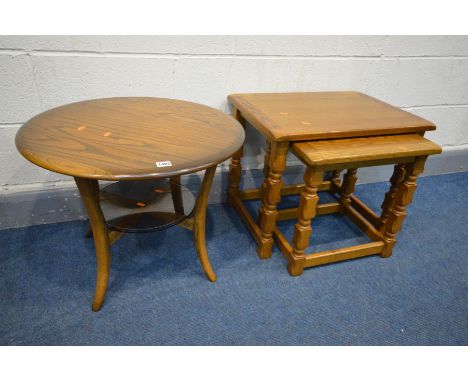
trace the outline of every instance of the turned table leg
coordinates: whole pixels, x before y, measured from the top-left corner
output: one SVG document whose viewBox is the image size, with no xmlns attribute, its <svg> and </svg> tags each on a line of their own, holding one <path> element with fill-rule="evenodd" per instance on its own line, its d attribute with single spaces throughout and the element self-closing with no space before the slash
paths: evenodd
<svg viewBox="0 0 468 382">
<path fill-rule="evenodd" d="M 109 237 L 107 232 L 105 220 L 99 202 L 99 186 L 97 180 L 74 177 L 83 202 L 88 215 L 94 239 L 97 263 L 97 273 L 95 293 L 92 308 L 93 311 L 99 311 L 103 304 L 107 290 L 110 266 L 110 256 L 111 258 Z"/>
<path fill-rule="evenodd" d="M 263 176 L 266 180 L 269 176 L 270 170 L 269 161 L 270 163 L 271 153 L 271 142 L 268 140 L 266 140 L 266 149 L 264 157 Z M 266 182 L 264 181 L 261 186 L 261 195 L 263 196 L 265 193 Z"/>
<path fill-rule="evenodd" d="M 385 244 L 381 256 L 384 257 L 390 257 L 392 253 L 393 248 L 396 243 L 396 234 L 401 230 L 403 222 L 406 216 L 406 208 L 412 201 L 414 193 L 417 187 L 416 182 L 417 177 L 423 172 L 425 162 L 427 157 L 423 156 L 424 157 L 416 157 L 414 162 L 405 165 L 405 173 L 404 180 L 399 185 L 394 198 L 393 204 L 388 213 L 388 217 L 383 230 L 383 237 Z"/>
<path fill-rule="evenodd" d="M 395 197 L 397 193 L 398 187 L 403 180 L 405 175 L 405 164 L 398 164 L 394 166 L 394 171 L 390 179 L 391 185 L 389 191 L 385 195 L 384 200 L 381 206 L 382 212 L 380 218 L 382 224 L 381 229 L 383 230 L 391 209 L 393 205 Z"/>
<path fill-rule="evenodd" d="M 351 196 L 354 191 L 355 185 L 357 181 L 357 169 L 348 169 L 343 178 L 343 182 L 341 187 L 340 196 L 339 203 L 340 201 L 340 213 L 343 214 L 346 208 L 351 205 Z"/>
<path fill-rule="evenodd" d="M 228 204 L 233 206 L 232 200 L 234 196 L 238 195 L 239 191 L 239 187 L 241 176 L 241 159 L 243 155 L 243 146 L 241 146 L 237 152 L 232 156 L 231 161 L 229 166 L 228 183 Z M 245 121 L 240 112 L 235 108 L 233 108 L 233 116 L 242 126 L 245 130 Z"/>
<path fill-rule="evenodd" d="M 342 170 L 333 170 L 330 179 L 331 183 L 331 187 L 330 192 L 334 193 L 339 191 L 338 190 L 341 185 L 340 177 Z"/>
<path fill-rule="evenodd" d="M 270 169 L 269 165 L 271 154 L 271 142 L 268 140 L 266 140 L 266 149 L 264 157 L 264 163 L 263 172 L 264 178 L 267 178 L 269 175 Z"/>
<path fill-rule="evenodd" d="M 294 227 L 294 234 L 292 242 L 293 251 L 291 255 L 292 257 L 288 264 L 288 272 L 293 276 L 300 276 L 303 272 L 305 261 L 304 250 L 309 246 L 309 239 L 312 232 L 311 223 L 312 219 L 316 216 L 317 207 L 319 199 L 318 193 L 318 186 L 323 180 L 323 172 L 321 169 L 308 167 L 304 176 L 305 186 L 300 198 L 298 216 L 298 221 Z"/>
<path fill-rule="evenodd" d="M 193 228 L 195 245 L 200 262 L 207 277 L 210 281 L 215 282 L 217 277 L 213 270 L 209 260 L 206 248 L 205 235 L 206 210 L 210 189 L 217 166 L 216 165 L 206 169 L 200 189 L 197 196 L 194 213 L 194 224 Z"/>
<path fill-rule="evenodd" d="M 289 146 L 289 142 L 271 142 L 271 149 L 269 161 L 269 173 L 262 186 L 262 204 L 259 211 L 259 225 L 261 232 L 261 236 L 258 244 L 257 251 L 258 256 L 263 259 L 270 258 L 272 253 L 273 239 L 272 234 L 276 226 L 277 206 L 281 198 L 281 176 L 286 167 L 286 157 Z"/>
<path fill-rule="evenodd" d="M 231 159 L 231 162 L 229 166 L 228 183 L 229 181 L 228 190 L 228 201 L 229 205 L 233 206 L 232 198 L 239 193 L 239 187 L 241 176 L 241 159 L 243 155 L 243 147 L 241 147 L 233 156 Z"/>
</svg>

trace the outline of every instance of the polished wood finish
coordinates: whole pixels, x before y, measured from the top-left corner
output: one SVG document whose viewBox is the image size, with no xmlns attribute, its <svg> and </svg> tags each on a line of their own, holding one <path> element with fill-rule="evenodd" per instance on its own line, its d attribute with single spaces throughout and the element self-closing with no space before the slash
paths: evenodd
<svg viewBox="0 0 468 382">
<path fill-rule="evenodd" d="M 323 169 L 319 167 L 307 167 L 304 178 L 305 186 L 300 198 L 299 206 L 298 221 L 294 227 L 294 234 L 292 242 L 293 249 L 291 254 L 292 260 L 288 264 L 288 271 L 293 277 L 302 274 L 305 263 L 304 251 L 309 245 L 309 239 L 312 232 L 311 221 L 316 215 L 317 207 L 319 199 L 318 192 L 318 186 L 323 180 Z"/>
<path fill-rule="evenodd" d="M 180 176 L 171 177 L 170 180 L 171 197 L 172 197 L 174 208 L 176 215 L 184 215 L 184 211 L 182 194 L 181 183 L 181 176 L 179 175 Z"/>
<path fill-rule="evenodd" d="M 153 98 L 130 97 L 102 99 L 78 102 L 53 109 L 36 116 L 23 125 L 16 135 L 16 147 L 30 161 L 49 170 L 73 176 L 88 214 L 95 244 L 97 263 L 97 274 L 96 289 L 92 307 L 94 311 L 101 309 L 106 294 L 111 258 L 110 245 L 121 236 L 120 232 L 112 231 L 108 233 L 99 202 L 99 189 L 98 180 L 140 180 L 152 178 L 171 178 L 171 193 L 176 213 L 183 214 L 183 203 L 180 186 L 180 175 L 206 169 L 202 184 L 196 202 L 193 221 L 186 220 L 181 226 L 193 230 L 196 250 L 204 271 L 210 281 L 215 281 L 216 277 L 208 258 L 205 240 L 206 210 L 209 192 L 217 165 L 241 149 L 245 134 L 239 122 L 219 111 L 199 104 L 176 100 Z"/>
<path fill-rule="evenodd" d="M 368 243 L 339 249 L 320 252 L 315 253 L 310 255 L 306 255 L 305 260 L 305 267 L 310 267 L 341 261 L 352 259 L 364 256 L 379 254 L 381 253 L 384 246 L 384 244 L 381 240 L 376 242 Z"/>
<path fill-rule="evenodd" d="M 266 143 L 266 148 L 264 158 L 264 165 L 263 172 L 264 178 L 267 178 L 269 175 L 270 169 L 269 165 L 271 154 L 271 141 L 267 140 Z"/>
<path fill-rule="evenodd" d="M 386 136 L 346 139 L 338 139 L 327 141 L 322 141 L 302 142 L 294 143 L 291 148 L 295 155 L 308 164 L 314 166 L 326 166 L 329 168 L 334 164 L 339 164 L 340 166 L 352 164 L 360 164 L 367 161 L 378 161 L 388 160 L 392 161 L 394 158 L 411 157 L 426 155 L 440 154 L 441 150 L 440 146 L 416 134 L 406 134 L 397 136 L 393 135 Z"/>
<path fill-rule="evenodd" d="M 405 165 L 405 176 L 404 181 L 399 184 L 394 203 L 390 210 L 383 232 L 383 238 L 385 242 L 385 246 L 381 257 L 387 257 L 391 256 L 393 248 L 396 243 L 396 234 L 401 230 L 403 222 L 406 216 L 406 208 L 412 202 L 413 196 L 417 186 L 416 181 L 417 177 L 423 172 L 426 159 L 426 156 L 416 157 L 415 161 L 409 164 Z"/>
<path fill-rule="evenodd" d="M 354 191 L 355 185 L 357 181 L 357 169 L 349 169 L 344 176 L 342 185 L 340 189 L 340 199 L 339 201 L 341 205 L 340 212 L 344 213 L 345 209 L 351 205 L 351 195 Z"/>
<path fill-rule="evenodd" d="M 293 276 L 301 275 L 303 268 L 370 255 L 379 254 L 383 257 L 389 257 L 396 242 L 396 235 L 400 230 L 406 214 L 406 207 L 412 201 L 412 197 L 416 187 L 416 178 L 423 170 L 427 155 L 418 156 L 419 152 L 430 153 L 439 153 L 441 148 L 419 136 L 404 135 L 400 136 L 374 137 L 349 139 L 346 148 L 340 140 L 323 141 L 321 146 L 330 148 L 324 154 L 312 149 L 308 142 L 293 144 L 293 151 L 301 153 L 301 158 L 307 166 L 306 179 L 315 172 L 321 173 L 331 166 L 336 167 L 339 163 L 343 168 L 350 164 L 348 158 L 353 158 L 352 162 L 360 167 L 364 165 L 372 166 L 390 158 L 396 163 L 395 170 L 391 181 L 392 185 L 384 200 L 384 213 L 380 218 L 368 207 L 353 194 L 355 184 L 357 180 L 357 168 L 349 168 L 340 184 L 336 171 L 332 173 L 330 193 L 337 195 L 340 207 L 339 211 L 344 214 L 360 228 L 368 237 L 372 243 L 306 255 L 304 251 L 308 244 L 311 230 L 309 218 L 316 214 L 299 213 L 298 222 L 295 226 L 295 230 L 292 246 L 286 245 L 284 236 L 275 228 L 275 238 L 281 250 L 288 261 L 288 271 Z M 316 189 L 309 190 L 306 185 L 301 195 L 302 198 L 311 197 L 316 193 Z M 328 157 L 326 165 L 323 160 L 315 160 L 321 154 L 321 158 Z M 333 158 L 328 152 L 336 152 L 339 158 Z M 381 150 L 384 140 L 387 151 Z M 367 140 L 369 145 L 363 145 L 363 140 Z M 338 145 L 342 150 L 337 150 L 333 145 Z M 304 210 L 304 205 L 300 205 L 299 210 Z M 412 151 L 408 147 L 418 147 Z M 399 164 L 402 159 L 406 164 Z M 409 156 L 412 152 L 416 155 Z M 338 159 L 342 160 L 341 165 Z"/>
<path fill-rule="evenodd" d="M 100 311 L 105 298 L 109 277 L 111 253 L 110 250 L 110 243 L 105 221 L 99 202 L 99 186 L 97 180 L 79 178 L 75 177 L 75 181 L 81 196 L 82 200 L 87 212 L 92 230 L 95 245 L 97 265 L 97 273 L 95 294 L 92 306 L 92 311 Z"/>
<path fill-rule="evenodd" d="M 346 169 L 391 164 L 396 164 L 394 157 L 382 155 L 377 161 L 373 155 L 363 155 L 368 144 L 353 139 L 364 137 L 374 137 L 386 139 L 387 135 L 397 136 L 410 135 L 421 138 L 425 131 L 434 130 L 436 126 L 431 122 L 359 92 L 346 92 L 232 94 L 228 98 L 233 107 L 236 118 L 245 128 L 247 121 L 264 136 L 266 143 L 264 170 L 265 179 L 260 190 L 251 190 L 239 191 L 237 174 L 234 183 L 241 200 L 262 197 L 259 225 L 251 231 L 253 236 L 257 238 L 257 229 L 261 230 L 261 236 L 257 243 L 257 252 L 261 259 L 271 257 L 272 239 L 278 215 L 276 207 L 283 192 L 278 191 L 285 165 L 285 158 L 289 149 L 300 142 L 315 145 L 317 156 L 326 153 L 325 157 L 314 157 L 314 165 L 318 165 L 318 161 L 329 170 L 334 171 L 330 179 L 330 192 L 337 193 L 340 186 L 340 171 Z M 413 161 L 415 155 L 428 155 L 434 154 L 441 149 L 427 141 L 421 146 L 421 140 L 417 140 L 417 144 L 413 144 L 405 138 L 408 156 L 403 157 L 399 156 L 398 163 L 403 165 Z M 371 219 L 374 226 L 383 229 L 379 216 L 357 204 L 352 193 L 349 197 L 352 203 Z M 351 144 L 361 146 L 361 150 L 353 151 L 357 157 L 350 158 L 344 165 L 340 152 L 346 152 L 346 147 Z M 241 216 L 245 217 L 248 212 L 237 204 L 236 211 L 242 211 Z M 242 153 L 234 158 L 233 164 L 235 169 L 241 157 Z M 390 153 L 387 146 L 380 149 L 380 154 Z M 342 140 L 339 148 L 335 140 Z M 425 149 L 433 152 L 422 154 Z M 301 155 L 307 157 L 312 151 L 308 150 L 307 155 Z M 251 226 L 252 218 L 246 223 Z M 331 152 L 329 147 L 337 149 Z M 277 168 L 271 168 L 272 162 Z M 296 186 L 291 186 L 292 193 Z M 332 160 L 335 164 L 327 164 Z M 300 156 L 300 152 L 295 153 Z"/>
<path fill-rule="evenodd" d="M 316 206 L 316 215 L 322 215 L 334 213 L 338 212 L 340 209 L 340 204 L 336 202 L 329 203 L 323 203 Z M 290 208 L 278 210 L 277 221 L 294 219 L 299 217 L 299 207 Z"/>
<path fill-rule="evenodd" d="M 394 171 L 392 176 L 390 180 L 391 186 L 389 190 L 385 195 L 384 201 L 381 206 L 382 210 L 381 217 L 380 216 L 381 223 L 381 227 L 384 227 L 391 209 L 393 207 L 394 199 L 396 195 L 398 188 L 400 184 L 404 179 L 405 173 L 405 168 L 404 164 L 398 164 L 394 166 Z"/>
<path fill-rule="evenodd" d="M 346 92 L 275 93 L 232 94 L 227 99 L 242 113 L 243 117 L 247 120 L 269 140 L 276 141 L 295 141 L 395 134 L 422 132 L 435 129 L 435 125 L 431 122 L 359 92 Z"/>
<path fill-rule="evenodd" d="M 344 210 L 344 214 L 359 228 L 367 235 L 370 240 L 377 241 L 383 240 L 382 236 L 379 231 L 375 228 L 373 224 L 368 221 L 365 217 L 361 215 L 353 208 L 347 205 Z"/>
<path fill-rule="evenodd" d="M 263 192 L 259 189 L 246 189 L 238 192 L 239 196 L 242 200 L 247 200 L 260 199 Z M 281 186 L 281 196 L 289 195 L 293 195 L 300 194 L 304 188 L 304 184 L 297 184 L 293 185 Z M 318 191 L 323 191 L 330 190 L 331 186 L 331 182 L 327 180 L 322 182 L 318 186 Z"/>
<path fill-rule="evenodd" d="M 143 97 L 129 97 L 125 98 L 109 98 L 85 101 L 64 105 L 35 116 L 21 127 L 16 136 L 16 145 L 21 154 L 37 165 L 52 171 L 77 177 L 105 180 L 133 180 L 182 175 L 202 170 L 222 162 L 232 156 L 242 144 L 244 139 L 244 131 L 237 121 L 218 110 L 194 103 L 170 99 Z M 172 165 L 165 167 L 158 167 L 156 163 L 170 161 Z"/>
<path fill-rule="evenodd" d="M 337 192 L 338 189 L 341 185 L 341 170 L 333 170 L 330 179 L 331 185 L 331 189 L 333 192 Z"/>
<path fill-rule="evenodd" d="M 300 142 L 285 142 L 272 140 L 270 135 L 266 134 L 267 148 L 265 157 L 269 161 L 264 167 L 266 177 L 261 190 L 254 189 L 239 191 L 237 188 L 235 207 L 247 225 L 258 244 L 258 254 L 262 259 L 271 256 L 271 237 L 275 241 L 288 262 L 288 271 L 293 277 L 302 274 L 304 268 L 371 255 L 379 254 L 384 257 L 390 256 L 405 215 L 406 206 L 410 203 L 415 187 L 416 177 L 422 172 L 423 164 L 422 158 L 441 152 L 441 147 L 417 134 L 389 135 Z M 366 234 L 372 242 L 350 247 L 309 254 L 305 254 L 312 230 L 311 225 L 312 219 L 318 214 L 341 212 Z M 380 217 L 353 194 L 357 178 L 357 169 L 361 167 L 383 165 L 395 163 L 395 171 L 391 181 L 391 187 L 382 206 L 382 214 Z M 305 184 L 282 186 L 281 175 L 285 167 L 285 160 L 289 147 L 306 165 Z M 248 200 L 262 198 L 259 225 L 255 225 L 254 221 L 243 205 L 241 200 Z M 297 219 L 291 245 L 276 226 L 276 220 Z M 301 194 L 299 207 L 278 210 L 277 205 L 282 195 Z M 318 204 L 319 199 L 316 192 L 326 190 L 337 199 L 337 203 Z M 324 172 L 332 170 L 330 180 L 322 180 Z M 348 169 L 341 182 L 340 173 L 343 169 Z M 252 121 L 243 114 L 247 120 Z"/>
<path fill-rule="evenodd" d="M 258 244 L 257 251 L 258 256 L 262 259 L 271 257 L 273 241 L 273 231 L 276 225 L 277 205 L 281 198 L 281 189 L 282 187 L 281 176 L 286 167 L 286 156 L 289 146 L 289 142 L 272 142 L 269 164 L 269 175 L 262 184 L 262 204 L 259 211 L 259 225 L 261 232 L 261 239 Z"/>
<path fill-rule="evenodd" d="M 209 193 L 213 179 L 216 170 L 216 166 L 206 169 L 203 179 L 197 198 L 195 206 L 193 228 L 195 245 L 200 262 L 207 277 L 210 281 L 215 282 L 217 278 L 210 263 L 206 249 L 205 235 L 206 210 Z"/>
<path fill-rule="evenodd" d="M 379 229 L 382 224 L 381 218 L 371 209 L 366 205 L 359 199 L 354 195 L 350 195 L 351 203 L 351 207 L 353 208 L 376 228 Z"/>
<path fill-rule="evenodd" d="M 228 198 L 228 202 L 231 206 L 233 197 L 239 193 L 239 185 L 241 177 L 241 160 L 243 153 L 243 147 L 242 147 L 232 156 L 228 175 L 229 179 Z"/>
<path fill-rule="evenodd" d="M 228 202 L 232 207 L 234 203 L 233 199 L 239 192 L 239 185 L 241 177 L 241 159 L 243 155 L 243 147 L 242 145 L 231 158 L 228 176 L 229 180 L 228 197 Z M 239 123 L 245 123 L 239 111 L 234 108 L 233 111 L 233 116 Z"/>
</svg>

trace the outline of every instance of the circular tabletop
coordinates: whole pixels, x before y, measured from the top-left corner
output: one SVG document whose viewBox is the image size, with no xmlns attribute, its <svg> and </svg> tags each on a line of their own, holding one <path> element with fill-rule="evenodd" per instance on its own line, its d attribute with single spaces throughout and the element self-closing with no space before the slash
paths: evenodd
<svg viewBox="0 0 468 382">
<path fill-rule="evenodd" d="M 179 100 L 145 97 L 126 97 L 124 98 L 107 98 L 84 101 L 61 106 L 42 113 L 32 118 L 21 127 L 16 136 L 16 145 L 21 154 L 30 161 L 39 166 L 52 171 L 76 177 L 109 180 L 132 180 L 174 176 L 186 174 L 202 170 L 222 162 L 232 156 L 241 146 L 244 140 L 244 129 L 235 119 L 218 110 L 203 105 Z"/>
</svg>

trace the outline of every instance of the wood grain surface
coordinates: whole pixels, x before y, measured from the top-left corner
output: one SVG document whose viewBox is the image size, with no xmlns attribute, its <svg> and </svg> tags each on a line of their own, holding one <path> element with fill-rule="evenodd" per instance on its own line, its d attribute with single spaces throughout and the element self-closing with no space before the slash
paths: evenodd
<svg viewBox="0 0 468 382">
<path fill-rule="evenodd" d="M 241 112 L 242 116 L 267 138 L 276 141 L 291 141 L 368 136 L 390 134 L 415 133 L 436 129 L 435 125 L 431 122 L 371 97 L 361 93 L 349 91 L 350 92 L 269 93 L 233 94 L 228 97 L 229 101 Z"/>
<path fill-rule="evenodd" d="M 36 116 L 24 124 L 18 132 L 16 138 L 16 146 L 24 157 L 39 166 L 55 172 L 82 178 L 110 180 L 134 180 L 181 175 L 201 170 L 222 162 L 232 156 L 241 146 L 244 140 L 244 130 L 236 120 L 220 111 L 199 104 L 178 100 L 143 97 L 128 97 L 126 98 L 107 98 L 77 102 L 52 109 Z M 170 161 L 171 165 L 166 167 L 158 167 L 156 163 Z"/>
<path fill-rule="evenodd" d="M 442 151 L 441 147 L 434 143 L 416 134 L 406 134 L 402 135 L 392 135 L 376 137 L 357 138 L 347 139 L 339 139 L 324 141 L 315 141 L 294 143 L 291 147 L 293 152 L 302 160 L 310 165 L 320 166 L 339 163 L 344 164 L 364 161 L 395 158 L 419 156 L 438 154 Z"/>
</svg>

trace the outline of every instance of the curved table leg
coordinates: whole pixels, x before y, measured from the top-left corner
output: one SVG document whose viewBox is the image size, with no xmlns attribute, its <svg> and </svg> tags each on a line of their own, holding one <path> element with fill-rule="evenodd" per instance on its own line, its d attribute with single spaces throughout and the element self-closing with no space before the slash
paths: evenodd
<svg viewBox="0 0 468 382">
<path fill-rule="evenodd" d="M 93 235 L 95 245 L 97 264 L 97 274 L 95 294 L 92 306 L 92 311 L 100 311 L 104 301 L 108 283 L 110 266 L 110 244 L 105 221 L 99 202 L 99 186 L 97 180 L 80 178 L 74 177 L 88 215 Z"/>
<path fill-rule="evenodd" d="M 203 180 L 198 193 L 194 213 L 194 241 L 198 256 L 203 269 L 207 277 L 210 281 L 215 282 L 217 278 L 216 274 L 215 274 L 209 261 L 208 255 L 206 250 L 205 235 L 206 209 L 209 193 L 215 172 L 217 165 L 206 169 Z"/>
<path fill-rule="evenodd" d="M 176 215 L 180 215 L 178 216 L 184 215 L 184 211 L 182 194 L 181 185 L 181 176 L 170 177 L 170 184 L 171 194 Z"/>
</svg>

